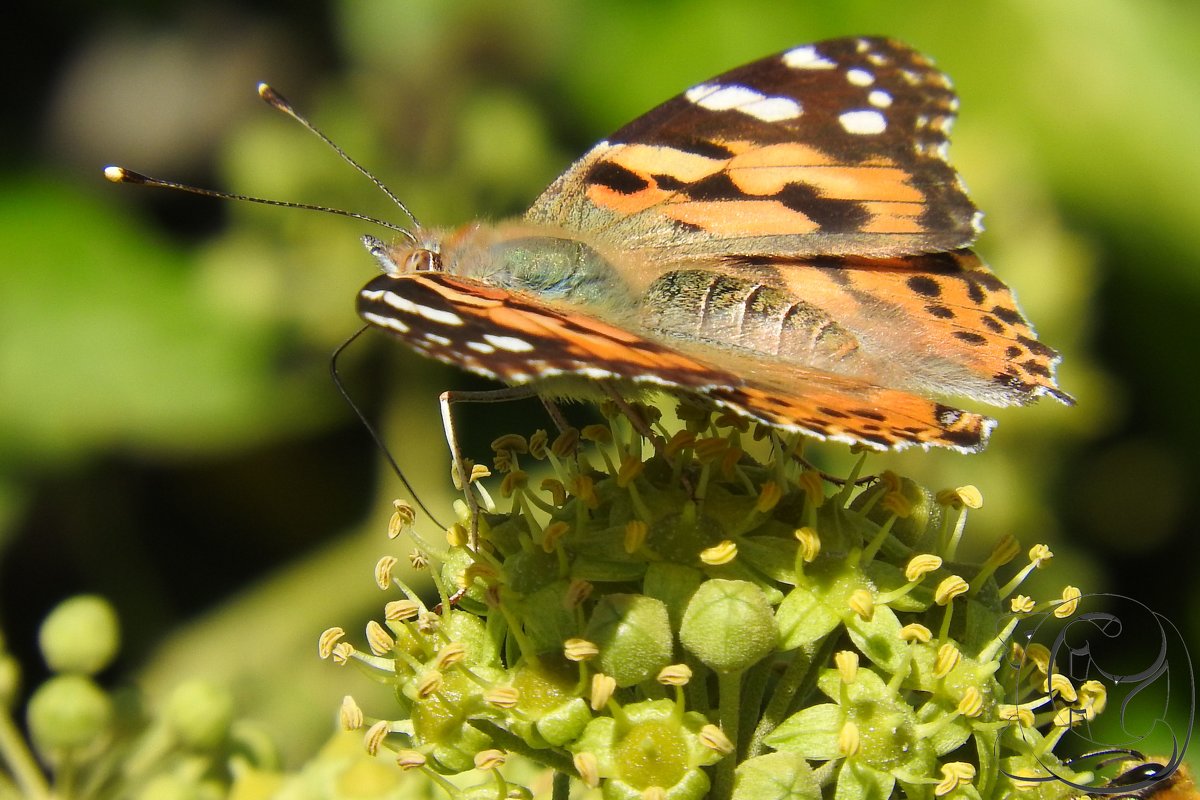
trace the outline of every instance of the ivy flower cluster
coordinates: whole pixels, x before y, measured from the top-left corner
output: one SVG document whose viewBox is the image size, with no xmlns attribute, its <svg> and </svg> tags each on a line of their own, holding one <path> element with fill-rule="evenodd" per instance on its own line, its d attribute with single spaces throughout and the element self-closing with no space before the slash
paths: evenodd
<svg viewBox="0 0 1200 800">
<path fill-rule="evenodd" d="M 524 796 L 530 789 L 504 777 L 515 756 L 554 771 L 554 796 L 565 798 L 572 782 L 622 800 L 729 798 L 1007 797 L 1056 798 L 1078 794 L 1047 772 L 1078 777 L 1052 751 L 1063 733 L 1104 709 L 1102 684 L 1071 685 L 1041 645 L 1015 646 L 1012 634 L 1023 617 L 1073 614 L 1080 590 L 1066 586 L 1061 597 L 1039 600 L 1018 593 L 1024 579 L 1053 556 L 1043 544 L 1024 552 L 1014 537 L 1003 538 L 981 565 L 956 560 L 967 516 L 983 499 L 972 485 L 933 492 L 889 472 L 860 481 L 865 456 L 844 480 L 827 476 L 804 461 L 800 436 L 784 437 L 732 415 L 681 406 L 682 429 L 669 431 L 651 408 L 635 407 L 653 432 L 648 440 L 615 407 L 605 406 L 605 422 L 558 434 L 506 435 L 493 442 L 498 498 L 483 487 L 492 471 L 476 464 L 469 480 L 483 507 L 474 548 L 466 503 L 444 537 L 431 535 L 409 506 L 398 501 L 388 533 L 417 543 L 410 562 L 429 569 L 440 600 L 430 605 L 397 575 L 395 555 L 384 556 L 374 568 L 378 586 L 392 595 L 357 646 L 337 627 L 321 634 L 320 654 L 394 688 L 395 706 L 367 713 L 348 695 L 340 713 L 344 728 L 362 731 L 370 754 L 386 753 L 456 796 Z M 483 773 L 473 789 L 447 778 L 472 770 Z"/>
</svg>

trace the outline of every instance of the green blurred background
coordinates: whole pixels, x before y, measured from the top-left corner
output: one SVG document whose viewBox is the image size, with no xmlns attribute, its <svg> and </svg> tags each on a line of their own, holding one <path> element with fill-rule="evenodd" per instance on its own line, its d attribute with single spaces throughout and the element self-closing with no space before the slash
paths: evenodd
<svg viewBox="0 0 1200 800">
<path fill-rule="evenodd" d="M 253 94 L 256 80 L 268 80 L 395 189 L 427 225 L 516 214 L 588 144 L 694 82 L 788 46 L 839 35 L 879 32 L 906 40 L 931 55 L 953 78 L 963 101 L 951 154 L 988 219 L 978 250 L 1017 291 L 1045 341 L 1065 353 L 1060 382 L 1080 403 L 1004 411 L 989 451 L 973 458 L 939 453 L 874 458 L 871 468 L 904 470 L 935 487 L 976 483 L 986 499 L 968 527 L 976 554 L 1003 532 L 1050 544 L 1058 556 L 1037 597 L 1056 596 L 1064 583 L 1136 597 L 1200 641 L 1195 537 L 1200 385 L 1195 351 L 1200 313 L 1200 5 L 1162 0 L 778 3 L 519 0 L 195 3 L 118 1 L 101 4 L 60 2 L 34 9 L 8 68 L 0 201 L 0 625 L 36 682 L 35 625 L 54 602 L 75 591 L 100 592 L 116 602 L 127 630 L 127 650 L 112 679 L 140 681 L 152 693 L 196 673 L 233 683 L 246 714 L 265 720 L 295 763 L 328 734 L 340 696 L 365 684 L 316 659 L 316 636 L 326 625 L 356 626 L 384 601 L 370 578 L 398 483 L 328 379 L 328 353 L 357 327 L 353 294 L 376 270 L 357 240 L 369 227 L 349 220 L 107 184 L 100 172 L 109 163 L 204 186 L 344 208 L 397 220 L 401 216 L 358 175 Z M 485 387 L 374 336 L 352 347 L 341 364 L 351 392 L 380 428 L 427 503 L 446 509 L 451 501 L 435 396 L 445 388 Z M 464 411 L 467 449 L 482 460 L 493 435 L 545 426 L 534 405 Z M 1172 660 L 1173 689 L 1195 689 L 1180 657 Z"/>
</svg>

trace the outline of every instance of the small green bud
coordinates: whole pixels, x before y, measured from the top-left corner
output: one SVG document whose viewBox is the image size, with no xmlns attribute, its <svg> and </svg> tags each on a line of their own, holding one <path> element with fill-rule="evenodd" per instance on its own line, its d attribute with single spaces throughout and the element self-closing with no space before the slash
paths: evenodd
<svg viewBox="0 0 1200 800">
<path fill-rule="evenodd" d="M 39 632 L 39 645 L 46 663 L 56 672 L 94 675 L 110 663 L 118 651 L 120 637 L 117 616 L 111 605 L 103 598 L 93 595 L 81 595 L 64 600 L 45 619 Z"/>
<path fill-rule="evenodd" d="M 682 644 L 706 665 L 719 672 L 735 672 L 744 670 L 768 655 L 775 649 L 778 639 L 778 631 L 770 605 L 762 590 L 750 582 L 715 579 L 702 584 L 689 601 L 681 624 L 680 637 Z"/>
<path fill-rule="evenodd" d="M 595 608 L 585 634 L 586 638 L 598 645 L 600 653 L 595 665 L 598 670 L 613 677 L 621 688 L 631 686 L 655 676 L 664 667 L 671 663 L 673 640 L 667 609 L 661 601 L 643 595 L 615 594 L 602 598 Z"/>
<path fill-rule="evenodd" d="M 27 718 L 31 738 L 40 752 L 48 756 L 62 751 L 81 749 L 93 744 L 109 730 L 114 714 L 112 700 L 90 678 L 80 675 L 61 675 L 50 678 L 37 689 L 29 702 Z"/>
<path fill-rule="evenodd" d="M 179 685 L 173 692 L 166 705 L 164 719 L 180 743 L 187 748 L 198 750 L 215 750 L 226 741 L 234 714 L 234 702 L 231 693 L 226 689 L 201 680 L 192 680 Z"/>
</svg>

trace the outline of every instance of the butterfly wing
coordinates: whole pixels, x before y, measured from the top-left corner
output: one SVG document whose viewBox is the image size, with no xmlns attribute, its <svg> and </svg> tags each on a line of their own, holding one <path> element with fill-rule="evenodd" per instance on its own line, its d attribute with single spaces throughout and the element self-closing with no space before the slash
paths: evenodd
<svg viewBox="0 0 1200 800">
<path fill-rule="evenodd" d="M 885 384 L 927 393 L 960 395 L 997 405 L 1024 405 L 1046 394 L 1071 405 L 1074 401 L 1055 384 L 1055 369 L 1061 356 L 1038 340 L 1030 321 L 1021 312 L 1011 290 L 968 249 L 949 252 L 890 258 L 833 257 L 799 260 L 773 259 L 749 265 L 758 282 L 777 287 L 787 296 L 817 308 L 851 337 L 876 368 L 872 379 Z M 735 274 L 747 268 L 734 266 Z"/>
<path fill-rule="evenodd" d="M 948 130 L 958 104 L 948 79 L 921 54 L 894 39 L 849 37 L 796 48 L 722 74 L 675 97 L 617 131 L 571 166 L 530 208 L 527 220 L 588 234 L 620 248 L 656 251 L 658 260 L 681 260 L 737 254 L 770 256 L 857 255 L 887 257 L 950 250 L 968 245 L 978 234 L 977 213 L 946 157 Z"/>
<path fill-rule="evenodd" d="M 749 355 L 724 368 L 707 359 L 703 347 L 642 336 L 589 315 L 445 273 L 428 272 L 377 277 L 358 294 L 358 311 L 366 321 L 398 337 L 420 353 L 478 374 L 515 384 L 536 383 L 545 392 L 570 391 L 571 381 L 581 377 L 622 381 L 689 394 L 782 429 L 878 448 L 939 445 L 969 452 L 983 447 L 993 421 L 899 390 L 877 386 L 866 381 L 802 367 L 780 369 L 778 365 Z"/>
</svg>

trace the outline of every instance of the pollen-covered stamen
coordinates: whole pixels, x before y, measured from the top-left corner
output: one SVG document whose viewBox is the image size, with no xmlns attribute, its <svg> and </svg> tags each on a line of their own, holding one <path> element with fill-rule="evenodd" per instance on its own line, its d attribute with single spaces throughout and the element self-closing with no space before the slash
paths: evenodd
<svg viewBox="0 0 1200 800">
<path fill-rule="evenodd" d="M 357 730 L 361 728 L 364 722 L 363 712 L 352 696 L 348 695 L 343 698 L 343 701 L 339 709 L 339 723 L 342 729 L 348 731 Z"/>
<path fill-rule="evenodd" d="M 965 762 L 950 762 L 942 766 L 943 780 L 936 785 L 934 790 L 935 796 L 941 797 L 964 785 L 968 784 L 976 777 L 976 769 L 972 764 Z"/>
<path fill-rule="evenodd" d="M 383 656 L 389 654 L 395 647 L 396 641 L 376 620 L 372 620 L 367 623 L 366 630 L 366 636 L 368 644 L 373 654 L 377 656 Z"/>
<path fill-rule="evenodd" d="M 737 556 L 738 551 L 737 544 L 730 540 L 724 540 L 715 545 L 701 551 L 699 557 L 702 562 L 710 566 L 719 566 L 731 563 Z"/>
<path fill-rule="evenodd" d="M 1062 602 L 1057 606 L 1053 612 L 1054 616 L 1060 619 L 1064 619 L 1073 615 L 1077 609 L 1082 595 L 1081 591 L 1076 587 L 1072 586 L 1068 586 L 1063 589 L 1062 596 Z"/>
<path fill-rule="evenodd" d="M 592 678 L 589 699 L 589 706 L 594 711 L 599 711 L 605 708 L 611 700 L 617 687 L 614 677 L 602 673 L 595 673 Z"/>
<path fill-rule="evenodd" d="M 582 782 L 591 789 L 598 788 L 600 783 L 599 764 L 595 755 L 587 751 L 574 754 L 572 762 Z"/>
<path fill-rule="evenodd" d="M 599 655 L 599 649 L 596 644 L 587 640 L 577 637 L 566 640 L 563 644 L 563 651 L 564 657 L 570 661 L 577 662 L 588 661 Z"/>
<path fill-rule="evenodd" d="M 385 720 L 379 720 L 370 726 L 364 736 L 364 746 L 367 753 L 372 756 L 376 756 L 390 731 L 391 725 L 389 721 Z"/>
<path fill-rule="evenodd" d="M 390 588 L 392 581 L 392 572 L 399 560 L 393 556 L 384 556 L 379 559 L 375 566 L 374 573 L 376 583 L 382 591 Z"/>
</svg>

